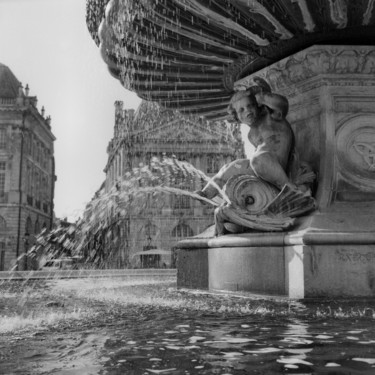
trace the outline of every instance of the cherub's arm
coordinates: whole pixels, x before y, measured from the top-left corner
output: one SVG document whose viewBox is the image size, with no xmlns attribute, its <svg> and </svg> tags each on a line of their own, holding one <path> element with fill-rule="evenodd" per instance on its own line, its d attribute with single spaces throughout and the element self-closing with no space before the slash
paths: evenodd
<svg viewBox="0 0 375 375">
<path fill-rule="evenodd" d="M 280 120 L 285 119 L 288 112 L 289 106 L 288 100 L 283 96 L 275 93 L 267 92 L 261 92 L 256 94 L 256 99 L 259 105 L 263 105 L 271 109 L 271 116 L 276 120 Z"/>
</svg>

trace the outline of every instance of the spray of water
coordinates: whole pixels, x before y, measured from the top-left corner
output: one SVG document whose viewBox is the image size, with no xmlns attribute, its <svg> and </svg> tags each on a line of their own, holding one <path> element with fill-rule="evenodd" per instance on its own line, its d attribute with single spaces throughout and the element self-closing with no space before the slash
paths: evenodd
<svg viewBox="0 0 375 375">
<path fill-rule="evenodd" d="M 105 267 L 105 260 L 116 254 L 116 247 L 103 251 L 103 245 L 109 239 L 115 242 L 121 240 L 117 236 L 115 228 L 126 225 L 126 221 L 130 218 L 147 212 L 151 199 L 153 203 L 165 204 L 165 194 L 184 195 L 204 202 L 212 206 L 217 206 L 224 202 L 229 202 L 229 199 L 223 190 L 209 177 L 186 161 L 180 161 L 175 158 L 166 158 L 160 159 L 153 157 L 149 165 L 141 164 L 138 168 L 134 168 L 125 174 L 124 178 L 116 182 L 108 192 L 103 187 L 88 204 L 82 218 L 75 225 L 65 226 L 61 225 L 51 231 L 44 231 L 37 238 L 36 244 L 27 253 L 28 258 L 36 260 L 43 254 L 44 262 L 61 257 L 85 257 L 85 268 L 100 268 Z M 206 185 L 211 183 L 217 190 L 218 196 L 213 199 L 208 199 L 192 191 L 194 187 Z M 18 265 L 24 260 L 19 259 Z"/>
</svg>

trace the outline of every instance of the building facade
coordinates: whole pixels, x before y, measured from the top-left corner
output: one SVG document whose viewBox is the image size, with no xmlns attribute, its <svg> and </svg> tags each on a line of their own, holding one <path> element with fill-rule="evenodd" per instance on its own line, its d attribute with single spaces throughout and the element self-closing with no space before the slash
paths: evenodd
<svg viewBox="0 0 375 375">
<path fill-rule="evenodd" d="M 161 160 L 165 158 L 174 158 L 180 161 L 186 161 L 209 176 L 213 176 L 224 164 L 238 158 L 244 157 L 244 148 L 239 129 L 224 121 L 210 122 L 194 116 L 183 116 L 177 112 L 166 110 L 155 103 L 143 101 L 137 110 L 124 110 L 122 102 L 115 102 L 115 118 L 114 135 L 107 148 L 108 160 L 105 170 L 106 175 L 104 190 L 108 193 L 118 183 L 129 177 L 129 172 L 141 165 L 149 167 L 153 156 Z M 157 266 L 156 262 L 169 266 L 174 261 L 163 255 L 150 257 L 136 255 L 144 250 L 157 249 L 169 251 L 174 248 L 179 240 L 200 233 L 213 223 L 213 206 L 207 205 L 183 195 L 165 194 L 162 199 L 155 199 L 151 193 L 147 199 L 145 209 L 140 213 L 128 212 L 127 220 L 121 222 L 121 227 L 117 229 L 117 249 L 112 266 L 137 266 L 141 262 L 145 266 Z M 170 185 L 190 191 L 201 189 L 205 182 L 198 178 L 190 180 L 182 177 Z"/>
<path fill-rule="evenodd" d="M 33 243 L 35 236 L 44 228 L 51 229 L 53 220 L 55 176 L 54 145 L 55 138 L 51 130 L 51 118 L 45 116 L 44 107 L 40 112 L 37 108 L 37 97 L 29 95 L 28 85 L 25 89 L 7 66 L 0 64 L 0 270 L 9 270 L 16 264 L 16 260 L 27 251 Z M 18 270 L 27 268 L 26 261 L 19 261 Z"/>
</svg>

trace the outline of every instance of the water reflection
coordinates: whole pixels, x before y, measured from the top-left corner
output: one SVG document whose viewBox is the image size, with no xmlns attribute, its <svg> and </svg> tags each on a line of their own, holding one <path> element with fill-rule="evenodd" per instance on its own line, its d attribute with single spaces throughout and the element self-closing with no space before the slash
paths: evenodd
<svg viewBox="0 0 375 375">
<path fill-rule="evenodd" d="M 374 345 L 375 331 L 372 326 L 362 330 L 354 330 L 350 326 L 343 329 L 342 322 L 332 321 L 310 323 L 297 319 L 273 319 L 262 317 L 245 318 L 241 317 L 226 319 L 221 316 L 205 318 L 188 314 L 172 317 L 162 317 L 146 324 L 148 328 L 112 332 L 112 338 L 106 343 L 103 355 L 108 358 L 103 364 L 107 374 L 163 374 L 278 374 L 282 373 L 301 374 L 375 374 L 375 356 Z M 350 335 L 358 340 L 349 340 Z"/>
<path fill-rule="evenodd" d="M 83 320 L 59 325 L 56 331 L 47 327 L 28 338 L 22 335 L 14 345 L 18 347 L 16 365 L 13 358 L 2 356 L 3 345 L 0 340 L 0 373 L 35 374 L 150 374 L 282 374 L 375 374 L 375 327 L 372 318 L 338 318 L 334 315 L 322 317 L 313 306 L 295 312 L 289 309 L 288 304 L 239 300 L 232 297 L 185 293 L 170 287 L 170 283 L 142 284 L 138 282 L 112 281 L 108 285 L 104 280 L 73 282 L 60 280 L 55 286 L 59 296 L 77 291 L 77 296 L 88 303 L 100 304 L 99 316 L 92 315 L 92 321 Z M 260 314 L 257 306 L 260 302 L 266 307 Z M 240 308 L 242 303 L 247 305 L 247 309 Z"/>
</svg>

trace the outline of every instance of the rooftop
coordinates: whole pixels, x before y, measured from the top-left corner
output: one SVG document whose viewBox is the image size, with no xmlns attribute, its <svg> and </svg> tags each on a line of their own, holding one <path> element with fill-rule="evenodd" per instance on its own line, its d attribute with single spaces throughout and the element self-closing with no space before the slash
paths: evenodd
<svg viewBox="0 0 375 375">
<path fill-rule="evenodd" d="M 9 68 L 5 65 L 0 63 L 0 98 L 14 99 L 18 97 L 19 89 L 21 85 L 21 84 Z"/>
</svg>

